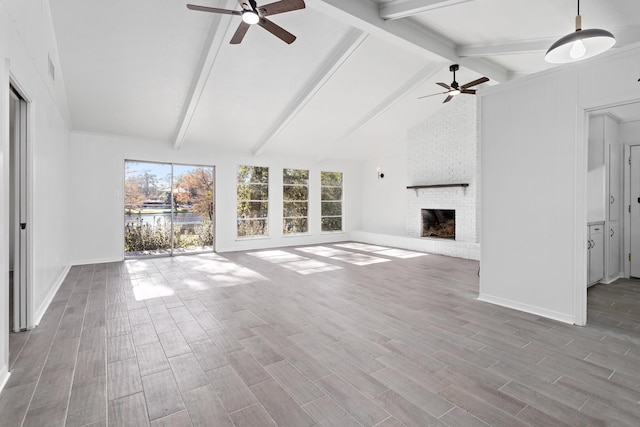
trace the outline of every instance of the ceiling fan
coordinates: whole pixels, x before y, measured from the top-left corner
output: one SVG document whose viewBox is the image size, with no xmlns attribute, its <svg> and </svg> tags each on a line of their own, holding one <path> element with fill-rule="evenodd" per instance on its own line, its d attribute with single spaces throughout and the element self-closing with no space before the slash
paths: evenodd
<svg viewBox="0 0 640 427">
<path fill-rule="evenodd" d="M 230 42 L 232 44 L 237 44 L 241 43 L 250 26 L 256 24 L 260 26 L 268 31 L 288 44 L 294 43 L 296 36 L 295 36 L 266 18 L 268 16 L 301 9 L 305 8 L 305 4 L 303 0 L 282 0 L 262 6 L 258 6 L 255 0 L 237 0 L 243 10 L 232 10 L 187 4 L 187 8 L 193 10 L 224 14 L 241 16 L 242 20 Z"/>
<path fill-rule="evenodd" d="M 486 77 L 483 77 L 460 86 L 456 80 L 455 74 L 459 69 L 459 64 L 454 64 L 449 67 L 449 71 L 453 72 L 453 82 L 449 85 L 440 82 L 436 83 L 440 86 L 444 87 L 447 91 L 430 95 L 422 96 L 417 99 L 420 99 L 438 95 L 447 94 L 447 96 L 443 102 L 444 103 L 448 102 L 455 96 L 461 94 L 475 94 L 477 90 L 469 88 L 488 81 L 490 80 Z"/>
</svg>

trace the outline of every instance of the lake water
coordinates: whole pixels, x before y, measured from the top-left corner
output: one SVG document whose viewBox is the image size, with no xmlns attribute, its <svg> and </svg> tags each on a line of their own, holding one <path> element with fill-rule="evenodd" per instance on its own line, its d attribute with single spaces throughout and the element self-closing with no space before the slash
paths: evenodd
<svg viewBox="0 0 640 427">
<path fill-rule="evenodd" d="M 171 213 L 158 213 L 154 214 L 124 214 L 124 224 L 138 223 L 140 217 L 143 224 L 148 224 L 155 226 L 159 220 L 163 221 L 167 224 L 170 224 L 171 218 Z M 174 224 L 188 225 L 189 226 L 200 225 L 204 220 L 208 219 L 194 212 L 182 212 L 174 214 Z"/>
</svg>

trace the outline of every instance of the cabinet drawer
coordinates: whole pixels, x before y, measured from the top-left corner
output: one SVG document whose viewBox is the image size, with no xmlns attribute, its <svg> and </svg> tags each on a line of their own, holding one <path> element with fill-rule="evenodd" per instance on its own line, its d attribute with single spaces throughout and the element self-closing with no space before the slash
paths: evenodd
<svg viewBox="0 0 640 427">
<path fill-rule="evenodd" d="M 589 235 L 601 234 L 603 232 L 604 226 L 603 224 L 597 224 L 595 225 L 589 225 Z"/>
</svg>

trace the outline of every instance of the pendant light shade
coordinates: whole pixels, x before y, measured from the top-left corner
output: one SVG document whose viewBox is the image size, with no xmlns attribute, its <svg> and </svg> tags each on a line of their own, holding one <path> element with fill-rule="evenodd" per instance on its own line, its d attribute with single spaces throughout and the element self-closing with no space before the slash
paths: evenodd
<svg viewBox="0 0 640 427">
<path fill-rule="evenodd" d="M 589 58 L 604 52 L 612 47 L 616 41 L 614 36 L 608 31 L 601 29 L 592 29 L 582 30 L 581 19 L 578 0 L 578 14 L 576 17 L 576 31 L 564 36 L 555 42 L 548 50 L 545 56 L 545 60 L 550 63 L 569 63 Z"/>
</svg>

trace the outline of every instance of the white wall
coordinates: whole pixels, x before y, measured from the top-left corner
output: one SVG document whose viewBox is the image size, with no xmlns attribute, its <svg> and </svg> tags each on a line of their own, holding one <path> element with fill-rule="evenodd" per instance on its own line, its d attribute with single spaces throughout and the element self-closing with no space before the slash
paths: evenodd
<svg viewBox="0 0 640 427">
<path fill-rule="evenodd" d="M 349 239 L 349 231 L 361 228 L 360 217 L 360 167 L 352 162 L 325 162 L 317 163 L 309 159 L 255 157 L 238 153 L 215 151 L 209 148 L 185 145 L 180 151 L 174 150 L 169 142 L 79 133 L 73 133 L 71 137 L 71 174 L 74 178 L 70 188 L 70 202 L 72 229 L 71 255 L 73 264 L 81 264 L 123 260 L 123 211 L 124 160 L 204 164 L 216 166 L 215 191 L 216 214 L 215 247 L 218 252 L 341 241 Z M 270 167 L 269 238 L 236 239 L 236 179 L 237 167 L 241 164 Z M 308 235 L 298 236 L 282 236 L 282 172 L 283 168 L 309 169 L 310 173 L 310 231 Z M 344 173 L 343 233 L 322 233 L 320 229 L 320 171 L 335 171 Z"/>
<path fill-rule="evenodd" d="M 9 82 L 13 82 L 30 101 L 28 113 L 29 119 L 29 189 L 31 202 L 28 223 L 31 262 L 29 273 L 32 286 L 31 317 L 33 322 L 37 323 L 64 277 L 69 266 L 68 245 L 68 151 L 68 116 L 63 82 L 60 77 L 54 84 L 47 75 L 48 55 L 59 70 L 55 37 L 47 2 L 26 2 L 15 0 L 2 0 L 0 4 L 0 130 L 0 184 L 0 225 L 3 235 L 9 230 Z M 0 250 L 0 386 L 4 385 L 7 375 L 8 351 L 8 238 L 4 238 Z"/>
<path fill-rule="evenodd" d="M 620 144 L 628 144 L 635 145 L 640 144 L 640 120 L 637 121 L 625 122 L 619 124 L 619 140 Z"/>
<path fill-rule="evenodd" d="M 373 233 L 402 236 L 406 234 L 407 154 L 405 142 L 398 143 L 395 152 L 387 157 L 368 160 L 363 163 L 361 174 L 362 190 L 361 198 L 362 214 L 362 230 Z M 385 178 L 378 178 L 377 171 L 378 166 Z"/>
<path fill-rule="evenodd" d="M 480 299 L 572 323 L 583 324 L 586 316 L 586 282 L 587 162 L 586 115 L 585 110 L 640 99 L 640 86 L 637 82 L 640 71 L 640 48 L 635 47 L 611 52 L 583 63 L 562 67 L 495 87 L 481 93 L 481 158 L 482 162 L 481 257 Z M 619 83 L 611 87 L 611 80 Z"/>
</svg>

